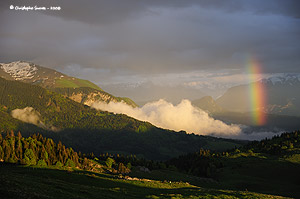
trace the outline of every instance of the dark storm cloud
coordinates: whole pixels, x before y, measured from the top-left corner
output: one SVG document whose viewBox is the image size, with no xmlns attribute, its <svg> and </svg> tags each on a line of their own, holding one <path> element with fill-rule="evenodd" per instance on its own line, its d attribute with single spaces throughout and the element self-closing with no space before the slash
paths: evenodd
<svg viewBox="0 0 300 199">
<path fill-rule="evenodd" d="M 299 54 L 300 50 L 299 39 L 300 28 L 299 17 L 299 1 L 253 0 L 249 1 L 237 0 L 220 1 L 214 0 L 203 1 L 199 0 L 164 0 L 160 1 L 144 0 L 109 0 L 105 1 L 93 0 L 86 1 L 82 0 L 10 0 L 0 2 L 0 37 L 0 62 L 7 62 L 21 59 L 35 62 L 67 72 L 71 66 L 77 65 L 78 70 L 71 73 L 93 75 L 96 81 L 98 68 L 104 79 L 114 75 L 151 74 L 211 69 L 243 69 L 247 57 L 253 55 L 262 63 L 265 72 L 300 72 L 299 63 Z M 44 6 L 61 6 L 62 11 L 49 11 L 31 12 L 9 10 L 9 5 Z"/>
<path fill-rule="evenodd" d="M 250 0 L 225 0 L 227 1 L 219 0 L 188 0 L 184 1 L 180 0 L 161 0 L 163 1 L 155 0 L 88 0 L 26 0 L 27 1 L 20 0 L 5 0 L 0 3 L 2 11 L 9 5 L 22 5 L 25 3 L 32 6 L 36 5 L 43 6 L 54 6 L 58 5 L 62 7 L 64 11 L 62 12 L 46 12 L 46 14 L 62 17 L 69 20 L 76 20 L 88 23 L 108 23 L 123 20 L 132 17 L 138 17 L 139 14 L 147 12 L 150 14 L 152 13 L 151 8 L 168 8 L 179 9 L 191 6 L 198 6 L 210 9 L 221 9 L 227 12 L 236 12 L 247 11 L 259 14 L 279 14 L 299 18 L 300 16 L 299 12 L 300 4 L 298 0 Z"/>
</svg>

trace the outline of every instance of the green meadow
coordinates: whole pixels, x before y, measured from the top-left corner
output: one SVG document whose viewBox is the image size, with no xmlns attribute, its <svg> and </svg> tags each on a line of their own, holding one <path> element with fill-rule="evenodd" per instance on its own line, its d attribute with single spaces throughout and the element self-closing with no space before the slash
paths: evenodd
<svg viewBox="0 0 300 199">
<path fill-rule="evenodd" d="M 223 189 L 205 188 L 184 182 L 180 182 L 152 180 L 141 179 L 137 180 L 129 180 L 121 179 L 116 175 L 102 174 L 77 170 L 63 170 L 12 165 L 2 163 L 0 166 L 0 188 L 1 198 L 119 198 L 179 198 L 224 198 L 228 199 L 239 198 L 285 198 L 283 197 L 263 194 L 246 191 L 235 191 Z"/>
</svg>

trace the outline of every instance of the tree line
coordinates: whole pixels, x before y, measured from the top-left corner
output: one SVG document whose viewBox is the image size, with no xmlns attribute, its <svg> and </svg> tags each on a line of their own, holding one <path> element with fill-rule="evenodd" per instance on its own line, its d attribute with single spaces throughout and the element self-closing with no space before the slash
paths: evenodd
<svg viewBox="0 0 300 199">
<path fill-rule="evenodd" d="M 267 153 L 273 155 L 284 155 L 296 150 L 300 148 L 300 133 L 299 131 L 295 131 L 293 132 L 286 132 L 279 135 L 275 135 L 270 139 L 267 138 L 263 140 L 259 141 L 254 141 L 248 144 L 241 148 L 241 151 L 252 150 L 250 151 L 262 153 Z"/>
<path fill-rule="evenodd" d="M 4 136 L 2 132 L 0 135 L 0 161 L 30 165 L 47 166 L 54 165 L 60 167 L 64 166 L 69 167 L 73 167 L 82 168 L 82 162 L 77 152 L 75 152 L 72 148 L 68 148 L 59 141 L 57 145 L 51 138 L 45 138 L 40 134 L 34 134 L 33 136 L 24 138 L 19 131 L 15 137 L 14 131 L 10 131 Z"/>
</svg>

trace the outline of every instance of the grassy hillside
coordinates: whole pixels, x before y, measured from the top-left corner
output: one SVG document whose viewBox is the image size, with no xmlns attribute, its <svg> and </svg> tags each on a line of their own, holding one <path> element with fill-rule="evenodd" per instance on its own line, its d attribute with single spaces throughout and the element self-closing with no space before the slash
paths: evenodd
<svg viewBox="0 0 300 199">
<path fill-rule="evenodd" d="M 205 188 L 191 184 L 189 180 L 195 178 L 178 172 L 164 169 L 162 170 L 164 175 L 159 175 L 160 179 L 151 179 L 156 176 L 155 171 L 146 173 L 150 175 L 150 179 L 146 178 L 141 178 L 136 176 L 140 165 L 147 165 L 151 164 L 158 169 L 166 168 L 164 163 L 141 159 L 131 156 L 126 157 L 122 156 L 117 156 L 113 157 L 109 155 L 102 156 L 93 160 L 89 159 L 79 153 L 75 152 L 72 148 L 66 148 L 60 141 L 57 145 L 52 139 L 42 137 L 40 134 L 25 138 L 19 133 L 16 136 L 11 130 L 5 137 L 0 134 L 0 192 L 2 198 L 192 198 L 210 198 L 214 197 L 223 198 L 238 198 L 242 197 L 261 198 L 282 198 L 245 191 L 239 191 L 221 190 L 218 188 Z M 135 166 L 133 169 L 137 171 L 131 173 L 131 178 L 128 174 L 132 168 L 131 165 Z M 176 176 L 176 179 L 169 180 L 170 176 Z M 204 181 L 199 178 L 197 178 L 199 183 Z M 127 160 L 127 166 L 124 166 Z"/>
<path fill-rule="evenodd" d="M 37 135 L 27 138 L 22 137 L 20 133 L 16 136 L 10 131 L 5 137 L 0 135 L 0 193 L 3 198 L 60 198 L 64 197 L 71 198 L 284 198 L 275 195 L 298 198 L 300 194 L 299 184 L 300 170 L 300 161 L 298 156 L 300 149 L 300 132 L 285 133 L 268 140 L 253 142 L 233 151 L 221 152 L 212 152 L 208 150 L 201 150 L 196 153 L 181 156 L 165 162 L 160 162 L 147 160 L 133 156 L 124 156 L 103 154 L 97 158 L 92 155 L 86 156 L 76 152 L 60 143 L 56 144 L 50 139 Z M 28 165 L 10 164 L 8 162 Z M 145 168 L 151 169 L 146 172 Z"/>
<path fill-rule="evenodd" d="M 236 191 L 202 188 L 181 182 L 177 182 L 147 181 L 118 179 L 111 175 L 80 171 L 70 171 L 17 166 L 2 164 L 0 166 L 0 189 L 1 197 L 8 198 L 119 198 L 203 198 L 230 198 L 234 199 L 241 198 L 285 198 L 283 197 L 261 194 L 245 191 Z"/>
<path fill-rule="evenodd" d="M 149 123 L 139 121 L 122 114 L 113 114 L 108 112 L 98 111 L 89 107 L 76 102 L 38 86 L 23 83 L 15 81 L 9 81 L 0 78 L 0 105 L 7 107 L 3 111 L 9 121 L 2 124 L 2 128 L 6 129 L 14 124 L 15 130 L 23 130 L 21 124 L 9 116 L 12 110 L 17 109 L 22 109 L 26 107 L 32 107 L 40 113 L 41 120 L 46 127 L 58 129 L 60 133 L 47 132 L 47 130 L 43 130 L 43 134 L 51 137 L 56 140 L 60 140 L 68 146 L 86 153 L 92 152 L 98 154 L 105 152 L 113 153 L 134 154 L 151 159 L 166 159 L 180 155 L 185 153 L 197 151 L 201 148 L 207 148 L 214 149 L 214 145 L 221 149 L 226 149 L 241 145 L 240 142 L 195 135 L 189 135 L 184 132 L 176 132 L 162 129 L 155 127 Z"/>
<path fill-rule="evenodd" d="M 98 86 L 87 80 L 80 79 L 76 78 L 71 78 L 73 79 L 57 79 L 55 82 L 55 87 L 62 88 L 60 87 L 67 88 L 74 88 L 85 87 L 89 87 L 94 89 L 101 90 Z"/>
<path fill-rule="evenodd" d="M 177 158 L 167 161 L 166 165 L 173 165 L 182 172 L 203 177 L 204 176 L 213 178 L 215 182 L 204 183 L 198 180 L 191 180 L 191 184 L 212 188 L 255 191 L 255 192 L 280 195 L 298 198 L 300 195 L 300 185 L 299 181 L 300 175 L 300 132 L 296 131 L 289 133 L 285 133 L 280 136 L 276 136 L 271 139 L 266 139 L 259 142 L 257 141 L 252 142 L 236 150 L 219 153 L 215 153 L 207 150 L 201 150 L 196 153 L 181 156 Z M 169 179 L 166 175 L 163 177 Z"/>
<path fill-rule="evenodd" d="M 224 161 L 224 167 L 217 174 L 217 178 L 221 182 L 221 186 L 217 186 L 223 189 L 246 190 L 251 191 L 255 190 L 255 192 L 274 194 L 298 198 L 300 195 L 300 185 L 298 180 L 300 176 L 300 167 L 299 163 L 292 163 L 283 159 L 268 155 L 255 153 L 250 155 L 242 154 L 235 156 L 231 156 Z"/>
</svg>

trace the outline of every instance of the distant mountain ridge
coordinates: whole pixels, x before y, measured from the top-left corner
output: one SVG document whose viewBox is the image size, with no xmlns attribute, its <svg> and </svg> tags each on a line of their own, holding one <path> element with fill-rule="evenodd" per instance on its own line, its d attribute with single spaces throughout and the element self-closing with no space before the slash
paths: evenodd
<svg viewBox="0 0 300 199">
<path fill-rule="evenodd" d="M 142 106 L 149 102 L 156 101 L 160 99 L 163 99 L 174 104 L 180 103 L 182 99 L 187 99 L 191 100 L 198 99 L 207 95 L 202 92 L 196 89 L 191 88 L 181 85 L 172 86 L 167 84 L 163 85 L 157 84 L 151 81 L 147 81 L 139 84 L 114 84 L 104 85 L 103 88 L 111 93 L 116 94 L 123 96 L 130 96 L 138 105 Z"/>
<path fill-rule="evenodd" d="M 243 125 L 251 126 L 253 127 L 258 125 L 254 124 L 252 118 L 253 112 L 249 111 L 247 112 L 243 112 L 233 111 L 224 108 L 217 104 L 217 103 L 211 96 L 207 96 L 200 99 L 192 101 L 193 106 L 195 106 L 207 112 L 214 118 L 222 121 L 226 123 L 242 124 Z M 291 131 L 300 128 L 300 116 L 294 115 L 290 115 L 292 116 L 282 114 L 270 113 L 266 113 L 267 121 L 263 126 L 267 129 L 271 129 L 275 128 L 279 129 L 283 129 Z M 240 105 L 236 102 L 231 105 L 234 106 L 235 104 Z M 243 97 L 239 97 L 240 100 Z"/>
<path fill-rule="evenodd" d="M 293 74 L 288 73 L 284 74 L 272 77 L 265 79 L 259 80 L 265 84 L 280 85 L 289 84 L 291 86 L 300 86 L 300 74 Z"/>
<path fill-rule="evenodd" d="M 212 113 L 218 112 L 222 112 L 225 110 L 220 106 L 219 106 L 211 96 L 206 96 L 204 97 L 203 97 L 197 100 L 193 100 L 192 102 L 192 106 L 193 105 L 200 108 L 201 109 L 207 112 Z"/>
<path fill-rule="evenodd" d="M 15 61 L 17 62 L 6 63 L 0 63 L 0 77 L 9 80 L 14 80 L 41 86 L 45 88 L 59 93 L 65 96 L 70 98 L 75 101 L 89 106 L 94 103 L 98 101 L 110 102 L 111 101 L 115 102 L 119 102 L 123 101 L 128 104 L 134 107 L 138 106 L 130 99 L 126 98 L 116 97 L 104 91 L 99 87 L 90 81 L 68 76 L 55 70 L 40 66 L 33 63 L 22 61 Z M 65 92 L 71 90 L 74 92 Z"/>
<path fill-rule="evenodd" d="M 267 102 L 265 107 L 258 107 L 258 110 L 261 111 L 272 114 L 290 115 L 295 116 L 300 116 L 300 74 L 284 74 L 280 75 L 261 80 L 257 82 L 244 85 L 235 86 L 227 90 L 221 97 L 216 100 L 217 104 L 226 109 L 236 112 L 248 112 L 253 111 L 250 105 L 251 104 L 250 100 L 251 96 L 249 94 L 249 88 L 252 84 L 256 84 L 265 88 L 265 93 L 267 97 Z"/>
</svg>

